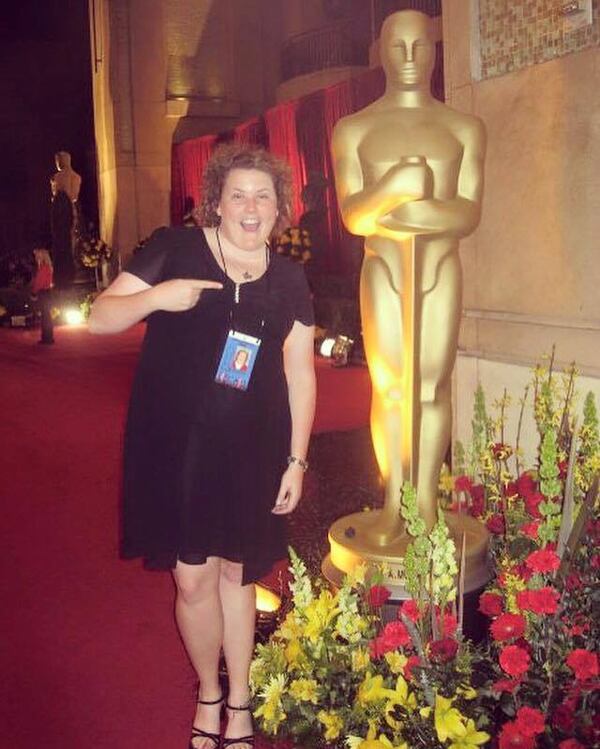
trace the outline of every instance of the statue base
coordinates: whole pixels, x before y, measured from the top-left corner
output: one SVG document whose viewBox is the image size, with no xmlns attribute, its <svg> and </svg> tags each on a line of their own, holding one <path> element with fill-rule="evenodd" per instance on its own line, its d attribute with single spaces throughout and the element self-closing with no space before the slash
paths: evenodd
<svg viewBox="0 0 600 749">
<path fill-rule="evenodd" d="M 407 546 L 413 540 L 402 527 L 397 537 L 390 543 L 384 546 L 378 545 L 371 540 L 374 534 L 370 532 L 382 510 L 373 510 L 344 516 L 333 523 L 329 531 L 330 551 L 322 563 L 322 572 L 331 583 L 339 587 L 345 576 L 361 563 L 376 566 L 384 564 L 386 568 L 383 583 L 391 592 L 393 600 L 402 600 L 411 597 L 402 584 L 402 562 Z M 463 533 L 465 538 L 465 559 L 464 592 L 468 593 L 482 588 L 492 576 L 488 557 L 489 533 L 482 523 L 469 515 L 445 512 L 445 519 L 457 549 L 457 561 L 460 561 Z"/>
</svg>

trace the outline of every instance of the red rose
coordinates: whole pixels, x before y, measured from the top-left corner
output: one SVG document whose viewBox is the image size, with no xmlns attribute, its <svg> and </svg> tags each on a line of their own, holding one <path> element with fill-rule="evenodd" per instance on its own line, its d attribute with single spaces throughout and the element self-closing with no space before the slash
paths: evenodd
<svg viewBox="0 0 600 749">
<path fill-rule="evenodd" d="M 404 601 L 401 607 L 398 611 L 399 617 L 401 613 L 413 622 L 417 622 L 421 616 L 420 610 L 417 602 L 412 599 Z"/>
<path fill-rule="evenodd" d="M 575 717 L 573 709 L 565 704 L 559 704 L 553 712 L 551 721 L 552 726 L 560 730 L 565 733 L 569 733 L 573 730 Z"/>
<path fill-rule="evenodd" d="M 505 530 L 505 526 L 504 517 L 499 514 L 494 514 L 487 520 L 486 525 L 487 529 L 492 533 L 496 535 L 503 534 Z"/>
<path fill-rule="evenodd" d="M 561 562 L 560 558 L 555 551 L 547 548 L 544 548 L 533 552 L 525 559 L 525 563 L 532 571 L 540 573 L 547 573 L 557 571 Z"/>
<path fill-rule="evenodd" d="M 559 474 L 559 478 L 565 479 L 564 478 L 566 477 L 568 469 L 568 460 L 558 461 Z"/>
<path fill-rule="evenodd" d="M 380 636 L 381 641 L 386 648 L 386 651 L 409 645 L 411 641 L 410 635 L 405 625 L 400 621 L 396 620 L 387 623 Z"/>
<path fill-rule="evenodd" d="M 458 623 L 457 619 L 453 614 L 449 613 L 445 613 L 442 618 L 440 622 L 440 629 L 443 634 L 450 637 L 454 636 L 458 627 Z"/>
<path fill-rule="evenodd" d="M 544 732 L 545 728 L 545 720 L 544 715 L 540 710 L 526 706 L 522 706 L 517 712 L 516 717 L 516 721 L 526 735 L 533 736 Z"/>
<path fill-rule="evenodd" d="M 369 589 L 368 594 L 368 602 L 371 607 L 379 607 L 383 605 L 390 598 L 391 593 L 385 586 L 375 585 Z"/>
<path fill-rule="evenodd" d="M 479 598 L 479 611 L 489 617 L 495 617 L 500 615 L 503 611 L 503 597 L 499 594 L 488 592 L 483 592 Z"/>
<path fill-rule="evenodd" d="M 584 649 L 575 649 L 569 655 L 566 660 L 567 664 L 575 674 L 575 678 L 580 681 L 598 676 L 599 671 L 598 658 L 597 654 Z"/>
<path fill-rule="evenodd" d="M 524 634 L 526 623 L 525 619 L 522 615 L 507 613 L 503 613 L 493 622 L 490 628 L 493 637 L 495 641 L 502 641 L 514 639 L 520 637 Z"/>
<path fill-rule="evenodd" d="M 527 567 L 524 563 L 520 563 L 513 568 L 512 573 L 519 576 L 524 579 L 522 580 L 528 581 L 534 574 L 532 570 Z"/>
<path fill-rule="evenodd" d="M 506 679 L 500 679 L 492 684 L 492 690 L 499 693 L 505 692 L 511 694 L 516 690 L 519 685 L 519 681 L 512 680 Z"/>
<path fill-rule="evenodd" d="M 404 677 L 408 680 L 411 680 L 414 676 L 413 672 L 413 668 L 421 665 L 420 659 L 417 655 L 412 655 L 408 657 L 407 662 L 404 667 L 403 672 Z"/>
<path fill-rule="evenodd" d="M 535 745 L 535 736 L 531 736 L 524 733 L 520 725 L 516 721 L 511 721 L 504 724 L 501 730 L 499 738 L 499 749 L 532 749 Z"/>
<path fill-rule="evenodd" d="M 578 741 L 574 738 L 570 738 L 568 739 L 562 740 L 558 746 L 558 749 L 585 749 L 585 747 Z"/>
<path fill-rule="evenodd" d="M 429 643 L 429 652 L 432 659 L 444 662 L 451 660 L 455 657 L 458 650 L 458 642 L 450 637 L 446 637 L 439 640 L 436 640 Z"/>
<path fill-rule="evenodd" d="M 538 539 L 538 530 L 540 525 L 540 521 L 532 521 L 532 522 L 525 524 L 520 527 L 520 532 L 526 536 L 534 541 Z"/>
<path fill-rule="evenodd" d="M 471 479 L 465 475 L 461 475 L 456 478 L 454 483 L 455 491 L 459 492 L 461 491 L 466 492 L 470 492 L 472 485 Z"/>
<path fill-rule="evenodd" d="M 546 499 L 545 498 L 544 495 L 538 492 L 535 492 L 523 498 L 524 499 L 525 508 L 529 515 L 536 519 L 541 519 L 542 516 L 539 510 L 539 504 Z"/>
<path fill-rule="evenodd" d="M 501 650 L 499 657 L 500 665 L 505 672 L 511 676 L 518 677 L 525 673 L 528 669 L 530 664 L 530 657 L 526 650 L 516 645 L 508 645 Z"/>
<path fill-rule="evenodd" d="M 525 498 L 529 496 L 535 492 L 537 485 L 531 474 L 527 473 L 523 473 L 516 481 L 517 489 L 521 497 Z"/>
<path fill-rule="evenodd" d="M 518 592 L 516 597 L 518 606 L 522 610 L 531 611 L 537 614 L 553 614 L 557 611 L 559 599 L 559 592 L 552 588 L 547 586 L 536 590 L 526 590 Z"/>
</svg>

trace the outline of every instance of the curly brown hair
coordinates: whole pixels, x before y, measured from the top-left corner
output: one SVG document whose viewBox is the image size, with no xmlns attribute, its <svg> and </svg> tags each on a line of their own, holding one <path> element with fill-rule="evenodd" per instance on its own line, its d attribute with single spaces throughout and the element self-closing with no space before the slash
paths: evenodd
<svg viewBox="0 0 600 749">
<path fill-rule="evenodd" d="M 219 226 L 220 220 L 217 211 L 225 181 L 230 171 L 234 169 L 254 169 L 262 171 L 271 176 L 276 193 L 278 214 L 273 230 L 273 234 L 279 234 L 291 223 L 292 207 L 292 184 L 291 169 L 285 162 L 262 147 L 252 145 L 228 143 L 219 145 L 212 154 L 206 166 L 202 179 L 202 198 L 199 206 L 194 212 L 194 218 L 201 226 Z"/>
</svg>

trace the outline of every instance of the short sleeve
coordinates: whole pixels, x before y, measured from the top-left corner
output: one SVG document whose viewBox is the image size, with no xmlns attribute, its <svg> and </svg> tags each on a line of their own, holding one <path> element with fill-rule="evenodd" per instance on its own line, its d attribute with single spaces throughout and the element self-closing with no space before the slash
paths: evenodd
<svg viewBox="0 0 600 749">
<path fill-rule="evenodd" d="M 294 263 L 293 295 L 294 313 L 294 319 L 308 326 L 314 325 L 315 321 L 312 297 L 303 267 L 300 264 Z"/>
<path fill-rule="evenodd" d="M 125 271 L 134 275 L 150 285 L 155 285 L 163 279 L 164 268 L 170 245 L 170 231 L 168 227 L 161 227 L 153 232 L 149 238 L 141 248 L 137 250 L 124 268 Z"/>
</svg>

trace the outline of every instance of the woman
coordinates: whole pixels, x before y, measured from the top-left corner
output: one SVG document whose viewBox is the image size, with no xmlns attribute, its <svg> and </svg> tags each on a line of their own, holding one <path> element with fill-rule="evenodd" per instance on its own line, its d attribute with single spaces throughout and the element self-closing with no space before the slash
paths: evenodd
<svg viewBox="0 0 600 749">
<path fill-rule="evenodd" d="M 41 344 L 50 345 L 54 343 L 52 308 L 53 297 L 52 293 L 53 283 L 53 264 L 49 253 L 47 249 L 40 247 L 36 247 L 33 251 L 35 263 L 35 272 L 31 282 L 31 290 L 32 297 L 37 298 L 39 308 L 41 316 L 41 336 L 38 342 Z"/>
<path fill-rule="evenodd" d="M 220 717 L 224 699 L 219 686 L 218 667 L 221 647 L 227 664 L 229 688 L 223 746 L 252 744 L 248 675 L 254 642 L 255 596 L 253 583 L 286 553 L 283 516 L 293 511 L 300 498 L 315 399 L 313 352 L 313 312 L 307 285 L 300 267 L 269 252 L 267 239 L 290 220 L 290 181 L 288 168 L 263 149 L 228 145 L 217 149 L 205 171 L 200 219 L 204 227 L 159 228 L 122 273 L 95 303 L 88 323 L 93 333 L 119 332 L 148 316 L 148 325 L 131 398 L 125 441 L 122 553 L 125 557 L 143 556 L 147 568 L 172 569 L 177 591 L 176 618 L 185 647 L 199 678 L 198 704 L 189 747 L 211 749 L 219 743 Z M 228 367 L 238 341 L 254 350 L 241 387 L 219 376 L 220 367 Z"/>
</svg>

